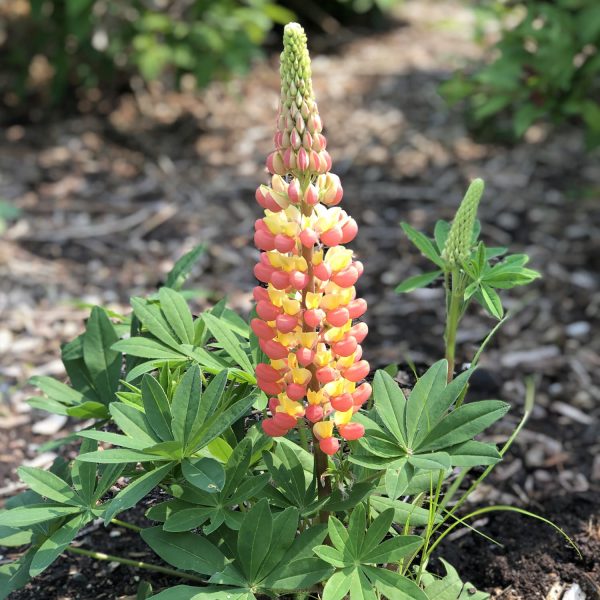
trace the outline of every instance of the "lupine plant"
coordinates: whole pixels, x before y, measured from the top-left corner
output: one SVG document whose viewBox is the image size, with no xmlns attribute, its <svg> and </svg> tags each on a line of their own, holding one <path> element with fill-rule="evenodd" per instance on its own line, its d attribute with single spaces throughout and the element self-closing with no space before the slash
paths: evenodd
<svg viewBox="0 0 600 600">
<path fill-rule="evenodd" d="M 136 597 L 160 600 L 251 599 L 288 597 L 330 600 L 450 600 L 489 597 L 465 583 L 447 561 L 443 577 L 430 569 L 432 554 L 452 529 L 492 510 L 524 510 L 507 507 L 486 507 L 458 516 L 469 495 L 502 458 L 525 419 L 501 449 L 477 436 L 508 411 L 509 405 L 498 400 L 470 401 L 464 396 L 475 365 L 453 377 L 455 327 L 472 297 L 498 317 L 501 309 L 489 290 L 536 276 L 523 267 L 527 257 L 512 257 L 490 264 L 500 252 L 477 243 L 476 209 L 483 183 L 474 181 L 452 224 L 438 223 L 434 243 L 405 225 L 404 229 L 439 270 L 404 285 L 407 290 L 443 274 L 447 283 L 449 322 L 445 341 L 452 351 L 420 376 L 407 396 L 387 370 L 377 370 L 371 383 L 360 345 L 366 335 L 365 302 L 356 297 L 355 286 L 363 267 L 344 246 L 357 234 L 357 223 L 337 205 L 343 196 L 340 181 L 333 173 L 312 88 L 306 37 L 297 23 L 285 27 L 281 71 L 282 89 L 274 151 L 267 159 L 271 185 L 260 186 L 255 196 L 266 213 L 256 223 L 255 243 L 262 252 L 254 273 L 261 284 L 254 289 L 256 313 L 248 323 L 221 302 L 194 318 L 181 287 L 201 247 L 180 259 L 157 294 L 131 299 L 132 315 L 121 315 L 95 306 L 83 334 L 63 348 L 62 358 L 70 383 L 40 377 L 34 380 L 45 395 L 31 399 L 31 405 L 88 422 L 64 441 L 80 443 L 76 460 L 57 459 L 49 470 L 23 466 L 18 473 L 29 489 L 9 500 L 0 515 L 0 543 L 15 560 L 0 565 L 0 599 L 24 585 L 67 552 L 168 575 L 183 583 L 159 591 L 143 580 Z M 86 548 L 82 528 L 119 527 L 138 535 L 168 566 Z M 485 467 L 477 478 L 466 479 L 472 467 Z"/>
</svg>

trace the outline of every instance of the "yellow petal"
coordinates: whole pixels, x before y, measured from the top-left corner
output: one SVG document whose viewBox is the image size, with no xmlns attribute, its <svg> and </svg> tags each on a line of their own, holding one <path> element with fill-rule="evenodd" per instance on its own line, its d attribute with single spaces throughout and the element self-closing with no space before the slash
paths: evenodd
<svg viewBox="0 0 600 600">
<path fill-rule="evenodd" d="M 332 436 L 334 423 L 333 421 L 321 421 L 313 425 L 313 430 L 316 436 L 320 438 L 327 438 Z"/>
<path fill-rule="evenodd" d="M 336 426 L 344 425 L 350 422 L 353 415 L 353 410 L 352 408 L 344 412 L 336 411 L 334 415 L 334 421 Z"/>
</svg>

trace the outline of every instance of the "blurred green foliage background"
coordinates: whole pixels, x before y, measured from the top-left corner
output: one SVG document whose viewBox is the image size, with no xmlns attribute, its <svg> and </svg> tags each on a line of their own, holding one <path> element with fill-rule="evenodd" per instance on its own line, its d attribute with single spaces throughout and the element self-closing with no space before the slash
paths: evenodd
<svg viewBox="0 0 600 600">
<path fill-rule="evenodd" d="M 14 111 L 27 111 L 30 102 L 49 107 L 64 104 L 78 90 L 92 89 L 116 93 L 127 88 L 133 75 L 147 82 L 160 79 L 168 90 L 182 85 L 202 88 L 210 82 L 244 73 L 270 40 L 276 48 L 275 28 L 296 19 L 329 35 L 335 35 L 336 28 L 353 22 L 365 29 L 382 24 L 400 0 L 14 0 L 0 5 L 0 103 Z M 474 0 L 469 3 L 478 16 L 473 34 L 484 41 L 490 24 L 500 34 L 485 63 L 469 65 L 442 86 L 441 92 L 450 103 L 462 102 L 469 122 L 475 127 L 491 129 L 500 137 L 520 138 L 531 124 L 542 119 L 557 123 L 569 120 L 583 125 L 590 146 L 600 145 L 600 0 Z M 508 124 L 503 133 L 499 124 Z"/>
</svg>

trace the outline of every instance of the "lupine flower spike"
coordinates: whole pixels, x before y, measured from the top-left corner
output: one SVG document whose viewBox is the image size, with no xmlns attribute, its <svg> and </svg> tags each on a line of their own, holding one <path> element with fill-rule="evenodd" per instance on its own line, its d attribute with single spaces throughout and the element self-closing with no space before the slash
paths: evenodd
<svg viewBox="0 0 600 600">
<path fill-rule="evenodd" d="M 357 233 L 357 223 L 339 205 L 343 194 L 339 178 L 330 172 L 331 162 L 312 88 L 310 60 L 304 31 L 300 25 L 291 23 L 284 28 L 284 52 L 281 56 L 281 99 L 274 142 L 275 150 L 267 159 L 267 168 L 272 177 L 270 185 L 260 185 L 255 197 L 265 212 L 265 217 L 256 221 L 254 241 L 262 253 L 254 271 L 256 278 L 263 284 L 254 289 L 258 318 L 252 320 L 251 326 L 270 362 L 258 364 L 256 371 L 259 387 L 270 396 L 269 405 L 271 416 L 262 422 L 263 431 L 271 436 L 283 436 L 303 418 L 311 423 L 314 436 L 323 452 L 330 455 L 337 451 L 340 445 L 335 433 L 347 440 L 359 439 L 364 433 L 363 425 L 352 421 L 353 415 L 370 396 L 372 387 L 366 382 L 360 383 L 369 373 L 369 365 L 362 357 L 361 343 L 369 330 L 364 322 L 353 323 L 366 312 L 366 301 L 356 297 L 355 284 L 364 268 L 343 245 L 353 240 Z"/>
<path fill-rule="evenodd" d="M 442 256 L 453 267 L 460 266 L 469 258 L 471 251 L 473 232 L 478 206 L 484 191 L 484 183 L 482 179 L 475 179 L 471 183 L 458 209 L 451 226 Z"/>
</svg>

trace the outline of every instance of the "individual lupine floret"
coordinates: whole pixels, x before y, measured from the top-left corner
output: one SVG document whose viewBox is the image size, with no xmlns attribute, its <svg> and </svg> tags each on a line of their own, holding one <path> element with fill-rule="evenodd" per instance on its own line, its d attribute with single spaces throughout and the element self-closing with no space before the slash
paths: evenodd
<svg viewBox="0 0 600 600">
<path fill-rule="evenodd" d="M 263 430 L 270 436 L 283 436 L 303 418 L 312 424 L 314 436 L 323 452 L 333 455 L 340 447 L 334 431 L 347 440 L 359 439 L 364 433 L 363 426 L 350 420 L 371 395 L 371 385 L 360 382 L 369 374 L 369 365 L 362 357 L 361 344 L 368 332 L 367 324 L 353 321 L 365 313 L 367 306 L 364 300 L 356 297 L 355 283 L 363 272 L 363 265 L 354 259 L 352 251 L 341 245 L 353 241 L 358 229 L 356 221 L 339 207 L 343 192 L 339 178 L 330 172 L 331 162 L 312 90 L 310 64 L 304 31 L 298 24 L 289 24 L 285 29 L 281 68 L 282 89 L 275 141 L 276 150 L 267 158 L 267 167 L 271 174 L 271 186 L 261 185 L 256 192 L 257 201 L 266 214 L 255 223 L 255 244 L 262 252 L 253 273 L 265 287 L 257 286 L 254 291 L 257 317 L 250 322 L 261 348 L 271 361 L 257 365 L 256 373 L 259 387 L 268 394 L 271 417 L 263 421 Z"/>
<path fill-rule="evenodd" d="M 453 267 L 459 266 L 469 258 L 471 250 L 471 244 L 476 216 L 479 203 L 484 191 L 484 181 L 478 178 L 472 181 L 457 211 L 451 226 L 442 256 Z"/>
</svg>

